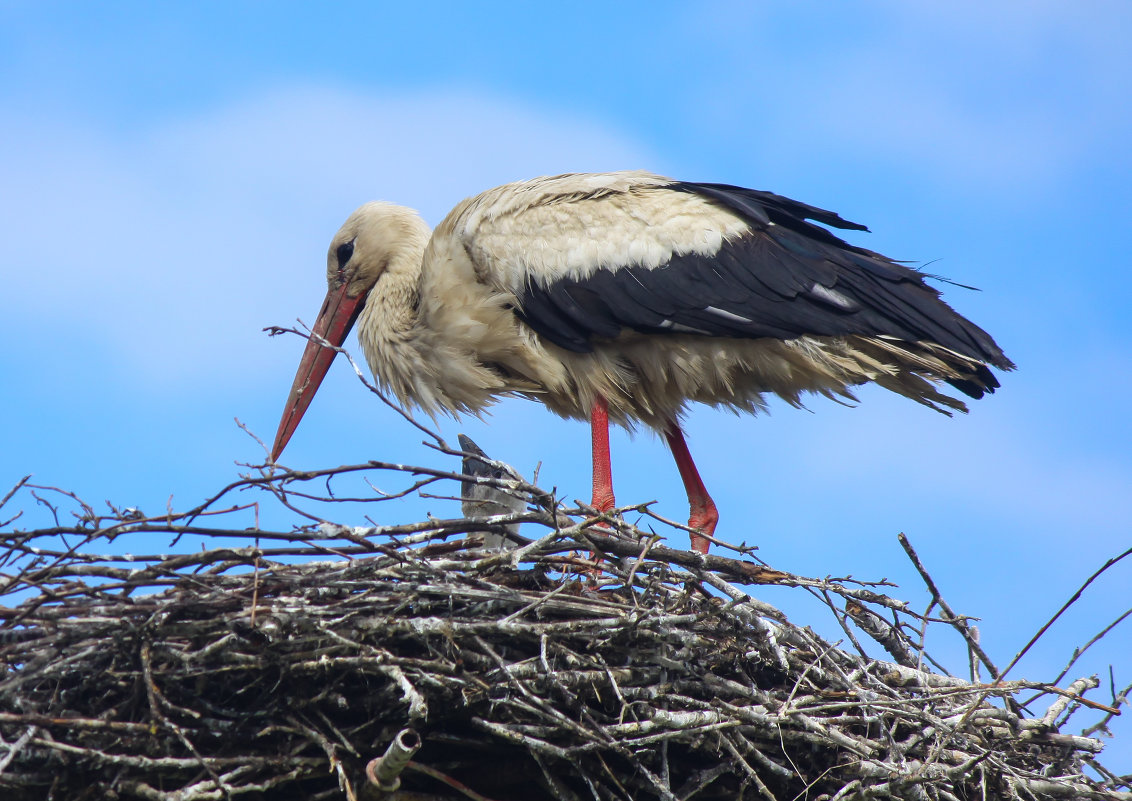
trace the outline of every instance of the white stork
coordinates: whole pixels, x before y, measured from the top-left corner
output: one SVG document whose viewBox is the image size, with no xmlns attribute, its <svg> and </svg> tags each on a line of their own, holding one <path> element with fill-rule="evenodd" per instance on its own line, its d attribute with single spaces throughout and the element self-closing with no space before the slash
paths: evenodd
<svg viewBox="0 0 1132 801">
<path fill-rule="evenodd" d="M 987 366 L 1014 367 L 988 334 L 950 308 L 916 270 L 844 241 L 815 222 L 841 229 L 868 230 L 835 214 L 772 193 L 719 184 L 680 182 L 641 171 L 544 177 L 505 185 L 462 201 L 431 231 L 414 210 L 380 202 L 365 203 L 349 217 L 330 243 L 327 261 L 328 291 L 302 358 L 272 449 L 273 462 L 286 446 L 336 354 L 319 340 L 340 346 L 356 321 L 365 355 L 381 387 L 429 413 L 480 413 L 499 396 L 519 395 L 540 401 L 559 416 L 591 421 L 594 509 L 608 511 L 614 507 L 608 440 L 609 420 L 630 428 L 637 421 L 661 433 L 670 446 L 689 498 L 693 549 L 706 553 L 719 516 L 691 458 L 678 420 L 689 401 L 754 413 L 763 409 L 768 392 L 797 407 L 806 392 L 853 399 L 850 387 L 870 381 L 944 413 L 967 407 L 938 390 L 940 381 L 975 399 L 1000 385 Z"/>
</svg>

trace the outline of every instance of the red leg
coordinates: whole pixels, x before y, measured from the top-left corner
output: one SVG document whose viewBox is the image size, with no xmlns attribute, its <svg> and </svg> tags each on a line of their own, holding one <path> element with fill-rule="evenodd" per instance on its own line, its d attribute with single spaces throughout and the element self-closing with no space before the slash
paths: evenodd
<svg viewBox="0 0 1132 801">
<path fill-rule="evenodd" d="M 606 512 L 615 508 L 610 458 L 608 408 L 606 400 L 600 396 L 594 401 L 591 412 L 593 483 L 592 507 L 599 512 Z"/>
<path fill-rule="evenodd" d="M 607 401 L 599 395 L 592 405 L 590 418 L 592 437 L 593 492 L 591 505 L 597 512 L 608 512 L 616 507 L 612 484 L 612 475 L 609 442 L 609 426 Z M 590 582 L 595 582 L 602 572 L 597 566 L 602 561 L 596 553 L 590 552 L 590 559 L 594 561 L 594 567 L 589 569 Z M 599 526 L 606 527 L 602 522 Z"/>
<path fill-rule="evenodd" d="M 690 508 L 689 527 L 700 531 L 710 537 L 714 532 L 718 519 L 718 512 L 696 468 L 678 423 L 672 420 L 663 432 L 671 450 L 687 492 Z M 691 546 L 693 550 L 704 554 L 708 553 L 710 542 L 706 537 L 691 533 Z"/>
</svg>

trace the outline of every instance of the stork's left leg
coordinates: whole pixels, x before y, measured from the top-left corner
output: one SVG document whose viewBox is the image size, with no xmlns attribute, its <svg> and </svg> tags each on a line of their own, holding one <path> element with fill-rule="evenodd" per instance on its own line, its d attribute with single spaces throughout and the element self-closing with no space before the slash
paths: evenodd
<svg viewBox="0 0 1132 801">
<path fill-rule="evenodd" d="M 612 483 L 612 476 L 609 443 L 609 422 L 607 401 L 599 395 L 592 404 L 591 413 L 593 484 L 592 507 L 599 512 L 608 512 L 615 508 L 615 501 Z"/>
<path fill-rule="evenodd" d="M 591 408 L 590 420 L 591 424 L 593 480 L 592 508 L 598 512 L 610 512 L 616 507 L 612 483 L 612 476 L 609 440 L 608 404 L 604 397 L 597 396 Z M 590 557 L 594 562 L 594 566 L 589 571 L 591 582 L 596 580 L 601 573 L 597 566 L 601 561 L 597 554 L 591 552 Z M 602 528 L 609 528 L 605 523 L 598 523 Z"/>
<path fill-rule="evenodd" d="M 705 536 L 695 533 L 691 534 L 691 546 L 693 550 L 704 554 L 708 553 L 710 542 L 707 538 L 713 535 L 718 519 L 718 511 L 713 501 L 709 495 L 692 459 L 681 429 L 677 422 L 671 420 L 664 430 L 664 435 L 672 452 L 688 495 L 690 510 L 689 527 L 700 531 Z"/>
</svg>

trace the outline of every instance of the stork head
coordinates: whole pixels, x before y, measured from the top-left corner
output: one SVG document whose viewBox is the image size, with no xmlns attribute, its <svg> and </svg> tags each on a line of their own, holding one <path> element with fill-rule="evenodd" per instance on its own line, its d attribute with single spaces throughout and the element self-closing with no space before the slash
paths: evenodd
<svg viewBox="0 0 1132 801">
<path fill-rule="evenodd" d="M 354 211 L 331 240 L 327 256 L 327 292 L 301 360 L 277 433 L 271 454 L 271 462 L 276 460 L 293 434 L 344 341 L 365 305 L 368 297 L 383 275 L 407 260 L 417 260 L 414 269 L 420 269 L 420 255 L 429 230 L 414 210 L 383 202 L 369 202 Z"/>
</svg>

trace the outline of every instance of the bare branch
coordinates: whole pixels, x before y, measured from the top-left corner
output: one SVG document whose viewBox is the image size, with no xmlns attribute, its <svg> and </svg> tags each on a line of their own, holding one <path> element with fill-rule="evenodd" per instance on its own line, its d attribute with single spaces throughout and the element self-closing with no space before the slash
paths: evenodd
<svg viewBox="0 0 1132 801">
<path fill-rule="evenodd" d="M 601 515 L 587 507 L 565 508 L 551 493 L 516 479 L 471 478 L 528 499 L 516 513 L 389 523 L 390 500 L 427 491 L 438 498 L 470 477 L 449 470 L 376 461 L 309 472 L 259 465 L 194 507 L 150 516 L 114 503 L 98 511 L 71 493 L 22 481 L 4 498 L 8 506 L 43 504 L 55 526 L 0 533 L 0 796 L 21 801 L 53 795 L 222 801 L 247 796 L 346 799 L 367 794 L 366 761 L 412 723 L 423 746 L 399 775 L 398 799 L 561 799 L 871 798 L 915 801 L 989 797 L 1130 799 L 1128 781 L 1096 763 L 1103 743 L 1089 736 L 1122 710 L 1128 691 L 1111 686 L 1112 704 L 1083 697 L 1097 682 L 1006 681 L 984 654 L 977 658 L 999 677 L 990 684 L 932 672 L 924 643 L 928 628 L 945 622 L 981 651 L 967 621 L 948 606 L 910 546 L 905 547 L 933 596 L 924 615 L 891 593 L 892 582 L 796 575 L 760 562 L 746 547 L 707 556 L 663 544 L 688 541 L 681 525 L 667 526 L 642 503 Z M 836 615 L 849 639 L 858 627 L 884 648 L 892 662 L 828 641 L 751 593 L 764 584 L 806 590 Z M 508 550 L 485 550 L 484 533 L 522 524 Z M 1040 717 L 1027 716 L 1014 698 L 1033 691 L 1052 698 Z M 264 503 L 301 524 L 288 531 L 259 525 Z M 1061 730 L 1072 713 L 1102 717 L 1081 735 Z M 380 525 L 344 525 L 321 514 L 357 521 L 380 502 Z M 162 537 L 189 545 L 162 554 L 152 543 Z M 647 532 L 625 521 L 634 512 L 649 517 Z M 456 460 L 464 455 L 437 441 L 435 450 Z M 600 569 L 581 555 L 601 553 Z"/>
</svg>

